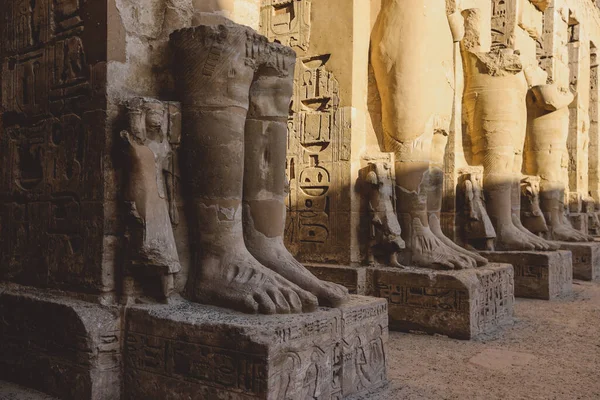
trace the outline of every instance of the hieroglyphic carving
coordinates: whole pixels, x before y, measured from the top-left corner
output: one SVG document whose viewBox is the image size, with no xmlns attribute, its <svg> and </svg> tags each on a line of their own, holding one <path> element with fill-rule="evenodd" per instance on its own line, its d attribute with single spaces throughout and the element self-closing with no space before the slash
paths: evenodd
<svg viewBox="0 0 600 400">
<path fill-rule="evenodd" d="M 261 33 L 266 36 L 269 40 L 277 40 L 283 44 L 293 48 L 296 47 L 306 51 L 309 48 L 311 20 L 311 0 L 268 0 L 263 2 L 261 10 Z"/>
<path fill-rule="evenodd" d="M 406 287 L 399 285 L 391 285 L 384 282 L 378 282 L 378 292 L 377 297 L 386 298 L 391 306 L 396 305 L 401 305 L 404 307 L 429 309 L 440 310 L 455 312 L 462 312 L 469 308 L 468 292 L 464 290 L 424 287 Z"/>
<path fill-rule="evenodd" d="M 481 285 L 481 289 L 471 301 L 472 310 L 476 310 L 476 317 L 473 322 L 479 332 L 487 331 L 486 325 L 496 325 L 498 321 L 511 317 L 514 303 L 514 273 L 513 269 L 504 269 L 487 274 L 482 274 L 479 278 Z"/>
<path fill-rule="evenodd" d="M 307 337 L 317 334 L 322 335 L 327 335 L 333 338 L 337 330 L 337 326 L 333 326 L 330 319 L 318 319 L 307 322 L 284 327 L 276 330 L 275 334 L 278 339 L 278 343 L 285 343 Z"/>
<path fill-rule="evenodd" d="M 492 0 L 491 6 L 492 10 L 491 29 L 492 27 L 492 47 L 509 48 L 513 47 L 515 39 L 515 30 L 517 26 L 517 0 Z"/>
<path fill-rule="evenodd" d="M 532 279 L 537 280 L 541 279 L 546 276 L 547 278 L 547 269 L 537 265 L 533 265 L 513 264 L 514 270 L 515 278 L 519 277 L 520 278 L 528 278 Z"/>
<path fill-rule="evenodd" d="M 128 332 L 126 339 L 125 361 L 127 368 L 163 375 L 178 380 L 191 380 L 200 382 L 204 385 L 211 386 L 258 395 L 266 393 L 266 359 L 259 356 L 237 352 L 227 349 L 157 337 L 135 332 Z"/>
<path fill-rule="evenodd" d="M 385 379 L 385 355 L 383 342 L 381 338 L 381 334 L 377 334 L 377 331 L 381 332 L 383 327 L 379 326 L 372 326 L 359 334 L 357 334 L 349 340 L 344 340 L 345 353 L 343 362 L 344 380 L 351 381 L 352 392 L 359 392 Z"/>
<path fill-rule="evenodd" d="M 571 293 L 573 280 L 573 266 L 572 262 L 563 262 L 556 264 L 554 269 L 548 273 L 549 287 L 549 297 L 552 298 L 566 294 Z"/>
<path fill-rule="evenodd" d="M 343 257 L 348 257 L 348 251 L 338 254 L 341 250 L 346 249 L 349 238 L 348 189 L 350 185 L 349 169 L 350 150 L 349 141 L 350 117 L 344 108 L 339 107 L 339 84 L 331 72 L 325 68 L 330 55 L 300 59 L 296 67 L 295 91 L 292 103 L 292 112 L 288 124 L 288 144 L 287 171 L 290 187 L 288 202 L 288 220 L 286 228 L 286 240 L 289 247 L 301 259 L 319 261 L 335 258 L 339 262 L 345 262 Z"/>
<path fill-rule="evenodd" d="M 36 285 L 81 285 L 88 288 L 111 288 L 113 283 L 106 279 L 102 266 L 103 208 L 101 204 L 103 197 L 102 155 L 105 141 L 103 108 L 106 101 L 103 97 L 106 76 L 105 51 L 85 41 L 86 32 L 101 26 L 104 16 L 90 11 L 96 6 L 74 0 L 53 1 L 49 0 L 9 0 L 4 3 L 0 13 L 0 56 L 2 67 L 2 129 L 5 134 L 0 136 L 0 151 L 3 155 L 0 168 L 0 263 L 0 274 L 3 278 Z"/>
<path fill-rule="evenodd" d="M 344 396 L 360 392 L 366 388 L 371 387 L 385 381 L 386 371 L 385 336 L 387 325 L 388 303 L 382 302 L 370 308 L 354 308 L 342 312 L 343 337 L 342 344 L 342 387 Z"/>
<path fill-rule="evenodd" d="M 163 306 L 133 306 L 124 345 L 125 388 L 130 398 L 148 398 L 148 392 L 159 398 L 169 394 L 180 398 L 182 394 L 199 393 L 201 398 L 262 399 L 286 400 L 299 399 L 329 400 L 347 398 L 351 395 L 385 382 L 388 309 L 385 300 L 356 296 L 340 309 L 322 309 L 316 312 L 286 317 L 247 316 L 205 306 L 181 303 Z"/>
</svg>

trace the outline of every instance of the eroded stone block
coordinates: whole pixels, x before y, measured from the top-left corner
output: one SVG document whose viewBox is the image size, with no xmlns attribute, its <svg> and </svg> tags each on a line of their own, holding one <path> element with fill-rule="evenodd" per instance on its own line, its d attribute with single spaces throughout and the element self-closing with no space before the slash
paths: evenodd
<svg viewBox="0 0 600 400">
<path fill-rule="evenodd" d="M 348 289 L 349 293 L 363 295 L 368 294 L 367 267 L 352 267 L 336 265 L 312 265 L 310 264 L 305 266 L 309 271 L 322 280 L 336 283 L 345 287 Z"/>
<path fill-rule="evenodd" d="M 120 366 L 120 317 L 115 308 L 109 308 L 77 300 L 57 296 L 39 289 L 26 288 L 15 285 L 0 285 L 0 375 L 0 379 L 14 382 L 66 400 L 111 400 L 120 398 L 121 371 Z"/>
<path fill-rule="evenodd" d="M 338 309 L 322 309 L 313 313 L 279 316 L 250 316 L 223 309 L 182 301 L 167 305 L 151 305 L 135 306 L 128 310 L 125 344 L 125 399 L 166 398 L 213 399 L 339 399 L 383 383 L 385 379 L 385 347 L 387 339 L 387 304 L 380 299 L 354 296 L 346 305 Z"/>
<path fill-rule="evenodd" d="M 457 271 L 436 271 L 419 268 L 374 268 L 369 271 L 372 275 L 374 295 L 388 300 L 389 306 L 390 329 L 402 331 L 418 331 L 433 334 L 440 334 L 459 339 L 471 339 L 480 334 L 491 332 L 512 321 L 514 301 L 514 275 L 512 266 L 505 264 L 490 264 L 486 267 Z"/>
<path fill-rule="evenodd" d="M 531 252 L 518 252 L 498 251 L 496 252 L 482 252 L 481 254 L 492 262 L 513 264 L 514 270 L 515 296 L 520 297 L 550 300 L 570 294 L 572 290 L 573 265 L 570 251 Z"/>
<path fill-rule="evenodd" d="M 600 278 L 600 243 L 594 242 L 582 242 L 576 243 L 564 242 L 560 242 L 561 250 L 568 250 L 572 252 L 573 272 L 573 278 L 590 281 Z"/>
</svg>

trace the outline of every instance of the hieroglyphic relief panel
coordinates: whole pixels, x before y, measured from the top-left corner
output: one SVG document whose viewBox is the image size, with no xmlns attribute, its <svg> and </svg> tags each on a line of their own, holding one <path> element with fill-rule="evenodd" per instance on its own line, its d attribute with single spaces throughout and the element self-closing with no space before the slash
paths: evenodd
<svg viewBox="0 0 600 400">
<path fill-rule="evenodd" d="M 492 0 L 491 18 L 492 36 L 492 47 L 496 47 L 513 48 L 515 41 L 515 30 L 517 26 L 517 0 Z"/>
<path fill-rule="evenodd" d="M 103 212 L 102 201 L 103 195 L 102 160 L 104 141 L 104 90 L 106 78 L 106 49 L 90 41 L 106 28 L 106 16 L 97 12 L 102 6 L 102 1 L 92 3 L 78 0 L 9 0 L 4 3 L 0 15 L 2 82 L 2 134 L 0 138 L 0 151 L 3 155 L 0 168 L 0 277 L 28 284 L 57 286 L 80 285 L 87 289 L 107 289 L 101 266 Z"/>
<path fill-rule="evenodd" d="M 491 273 L 484 273 L 479 276 L 480 284 L 480 289 L 477 294 L 471 301 L 471 306 L 474 313 L 474 317 L 472 321 L 476 331 L 481 332 L 488 331 L 488 326 L 496 326 L 500 321 L 512 318 L 514 299 L 514 271 L 511 267 L 507 269 L 500 269 Z"/>
<path fill-rule="evenodd" d="M 573 278 L 573 267 L 572 260 L 569 260 L 568 254 L 563 254 L 563 262 L 555 264 L 553 270 L 549 272 L 549 297 L 552 298 L 558 297 L 566 294 L 570 294 L 572 290 Z"/>
<path fill-rule="evenodd" d="M 326 67 L 329 55 L 299 59 L 296 66 L 295 87 L 288 127 L 288 140 L 287 173 L 290 185 L 288 200 L 288 220 L 286 224 L 286 241 L 288 246 L 295 255 L 304 261 L 328 261 L 347 262 L 350 235 L 349 228 L 350 146 L 350 116 L 346 109 L 339 106 L 339 83 Z"/>
<path fill-rule="evenodd" d="M 388 304 L 381 300 L 380 303 L 369 308 L 348 306 L 347 310 L 342 311 L 342 357 L 341 367 L 339 371 L 334 368 L 334 387 L 341 387 L 340 396 L 332 395 L 332 399 L 340 399 L 377 385 L 386 380 L 386 368 L 387 368 L 385 347 L 388 327 Z M 341 382 L 337 385 L 338 374 Z"/>
<path fill-rule="evenodd" d="M 271 41 L 276 40 L 285 45 L 294 48 L 296 47 L 305 51 L 308 50 L 310 38 L 311 16 L 311 0 L 265 0 L 261 9 L 261 33 L 267 37 Z"/>
<path fill-rule="evenodd" d="M 157 307 L 139 306 L 130 310 L 124 348 L 125 399 L 152 398 L 225 398 L 235 400 L 266 399 L 273 400 L 338 400 L 377 386 L 386 381 L 387 303 L 382 300 L 354 295 L 345 305 L 338 309 L 321 309 L 312 313 L 293 316 L 256 317 L 230 313 L 209 307 L 177 304 L 157 312 Z"/>
<path fill-rule="evenodd" d="M 244 354 L 227 349 L 164 338 L 129 331 L 126 338 L 125 364 L 128 369 L 145 371 L 183 381 L 192 380 L 198 383 L 234 391 L 258 395 L 266 393 L 266 359 L 250 354 Z"/>
<path fill-rule="evenodd" d="M 458 289 L 451 289 L 428 287 L 415 287 L 390 284 L 383 281 L 379 281 L 377 287 L 377 291 L 376 295 L 387 300 L 391 307 L 399 305 L 410 308 L 440 310 L 459 313 L 464 312 L 469 310 L 469 295 L 467 291 Z"/>
</svg>

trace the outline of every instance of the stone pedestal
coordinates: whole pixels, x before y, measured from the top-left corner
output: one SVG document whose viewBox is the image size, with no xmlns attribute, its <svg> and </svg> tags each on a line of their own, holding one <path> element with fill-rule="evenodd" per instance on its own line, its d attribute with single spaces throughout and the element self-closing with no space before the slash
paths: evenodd
<svg viewBox="0 0 600 400">
<path fill-rule="evenodd" d="M 503 325 L 513 321 L 514 291 L 513 268 L 507 264 L 490 264 L 482 268 L 458 271 L 436 271 L 419 268 L 371 268 L 374 296 L 388 299 L 389 309 L 390 329 L 404 331 L 418 331 L 430 334 L 440 334 L 459 339 L 471 339 L 480 334 L 492 332 Z"/>
<path fill-rule="evenodd" d="M 194 304 L 183 301 L 167 305 L 134 306 L 127 311 L 125 355 L 125 399 L 171 398 L 200 399 L 299 399 L 340 399 L 384 383 L 386 379 L 385 350 L 387 338 L 387 303 L 381 299 L 353 296 L 350 302 L 340 309 L 322 309 L 310 314 L 275 316 L 250 316 L 218 308 Z"/>
<path fill-rule="evenodd" d="M 550 300 L 572 293 L 572 285 L 573 267 L 571 253 L 567 251 L 561 250 L 560 251 L 538 252 L 533 251 L 525 252 L 497 251 L 479 253 L 491 262 L 505 263 L 512 264 L 514 269 L 515 296 L 518 297 Z"/>
<path fill-rule="evenodd" d="M 573 274 L 573 278 L 582 280 L 591 281 L 600 278 L 600 243 L 596 242 L 559 242 L 562 250 L 568 250 L 572 252 Z"/>
<path fill-rule="evenodd" d="M 61 399 L 106 400 L 120 399 L 121 386 L 120 350 L 121 324 L 118 309 L 93 304 L 56 295 L 41 289 L 26 288 L 15 285 L 0 285 L 0 379 L 20 384 L 26 387 L 38 390 Z"/>
<path fill-rule="evenodd" d="M 333 282 L 346 287 L 351 294 L 367 295 L 371 292 L 370 288 L 371 284 L 369 280 L 368 267 L 353 267 L 337 265 L 304 264 L 309 271 L 322 280 Z"/>
<path fill-rule="evenodd" d="M 488 333 L 512 320 L 514 299 L 513 267 L 506 264 L 491 264 L 475 270 L 453 271 L 437 271 L 419 268 L 407 268 L 403 269 L 380 267 L 366 267 L 356 268 L 332 265 L 306 266 L 315 274 L 352 289 L 359 288 L 364 289 L 363 294 L 388 299 L 390 329 L 402 331 L 420 331 L 432 334 L 441 334 L 460 339 L 470 339 L 482 333 Z"/>
</svg>

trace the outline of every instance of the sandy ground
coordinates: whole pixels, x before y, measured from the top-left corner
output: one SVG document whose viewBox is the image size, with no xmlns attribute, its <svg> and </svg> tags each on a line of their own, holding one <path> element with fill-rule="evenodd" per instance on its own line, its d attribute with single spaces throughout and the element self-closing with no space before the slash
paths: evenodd
<svg viewBox="0 0 600 400">
<path fill-rule="evenodd" d="M 553 302 L 518 299 L 515 311 L 516 316 L 515 323 L 491 335 L 470 341 L 460 341 L 438 336 L 427 336 L 390 332 L 387 357 L 389 384 L 380 390 L 356 397 L 351 400 L 361 400 L 500 399 L 504 400 L 523 399 L 600 399 L 600 282 L 593 283 L 576 281 L 574 285 L 574 294 L 568 298 Z M 0 382 L 0 400 L 50 400 L 50 398 Z"/>
<path fill-rule="evenodd" d="M 357 397 L 352 400 L 449 399 L 558 399 L 562 400 L 579 399 L 600 399 L 600 282 L 588 282 L 574 281 L 574 295 L 567 298 L 552 302 L 537 300 L 517 299 L 514 324 L 506 327 L 495 334 L 469 341 L 460 341 L 437 336 L 425 336 L 390 332 L 387 357 L 389 384 L 382 390 Z"/>
</svg>

